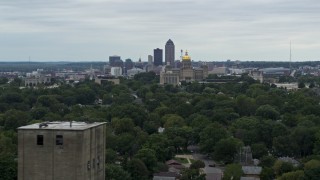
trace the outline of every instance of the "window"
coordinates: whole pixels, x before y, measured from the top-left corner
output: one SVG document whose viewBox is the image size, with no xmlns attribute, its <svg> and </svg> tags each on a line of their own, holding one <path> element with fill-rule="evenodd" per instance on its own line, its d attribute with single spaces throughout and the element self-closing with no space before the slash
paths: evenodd
<svg viewBox="0 0 320 180">
<path fill-rule="evenodd" d="M 37 135 L 37 145 L 43 145 L 43 135 Z"/>
<path fill-rule="evenodd" d="M 87 170 L 90 170 L 91 168 L 90 161 L 88 161 L 87 164 Z"/>
<path fill-rule="evenodd" d="M 97 161 L 97 167 L 99 170 L 100 166 L 100 156 L 98 156 Z"/>
<path fill-rule="evenodd" d="M 56 145 L 63 145 L 63 136 L 61 135 L 56 135 Z"/>
</svg>

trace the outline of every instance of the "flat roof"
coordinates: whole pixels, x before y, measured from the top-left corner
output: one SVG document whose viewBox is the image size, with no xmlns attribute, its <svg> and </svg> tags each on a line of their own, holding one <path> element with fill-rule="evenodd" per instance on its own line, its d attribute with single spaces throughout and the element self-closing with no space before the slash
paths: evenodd
<svg viewBox="0 0 320 180">
<path fill-rule="evenodd" d="M 80 122 L 72 121 L 71 126 L 69 121 L 55 121 L 53 122 L 47 122 L 37 123 L 25 126 L 19 127 L 18 130 L 83 130 L 98 126 L 105 124 L 107 123 L 105 122 L 92 122 L 94 123 Z"/>
</svg>

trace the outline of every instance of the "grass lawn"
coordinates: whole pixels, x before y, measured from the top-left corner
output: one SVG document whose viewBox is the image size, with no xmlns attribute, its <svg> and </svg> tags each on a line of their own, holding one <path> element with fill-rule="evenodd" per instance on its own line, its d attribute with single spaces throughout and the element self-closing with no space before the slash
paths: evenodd
<svg viewBox="0 0 320 180">
<path fill-rule="evenodd" d="M 176 157 L 173 159 L 183 164 L 187 164 L 188 162 L 189 161 L 185 158 L 180 158 Z"/>
</svg>

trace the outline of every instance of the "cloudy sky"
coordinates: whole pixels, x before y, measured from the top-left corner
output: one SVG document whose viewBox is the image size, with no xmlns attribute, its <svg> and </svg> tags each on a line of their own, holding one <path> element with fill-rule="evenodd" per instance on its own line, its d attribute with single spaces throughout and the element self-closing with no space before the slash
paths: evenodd
<svg viewBox="0 0 320 180">
<path fill-rule="evenodd" d="M 120 55 L 122 59 L 131 58 L 136 61 L 140 56 L 145 60 L 148 54 L 153 54 L 153 48 L 162 48 L 170 37 L 176 45 L 176 57 L 179 57 L 180 49 L 188 50 L 192 59 L 209 61 L 228 60 L 249 60 L 282 61 L 289 60 L 290 41 L 292 41 L 292 55 L 294 61 L 320 60 L 320 0 L 314 0 L 48 0 L 0 0 L 0 61 L 27 61 L 30 55 L 32 61 L 107 61 L 109 55 Z"/>
</svg>

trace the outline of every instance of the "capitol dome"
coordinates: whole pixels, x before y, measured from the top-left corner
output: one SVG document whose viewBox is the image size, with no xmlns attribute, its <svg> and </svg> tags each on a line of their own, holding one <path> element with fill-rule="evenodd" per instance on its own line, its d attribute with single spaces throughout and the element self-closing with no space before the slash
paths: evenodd
<svg viewBox="0 0 320 180">
<path fill-rule="evenodd" d="M 186 51 L 184 56 L 182 56 L 182 60 L 185 61 L 190 61 L 191 59 L 191 57 L 189 56 L 187 51 Z"/>
</svg>

